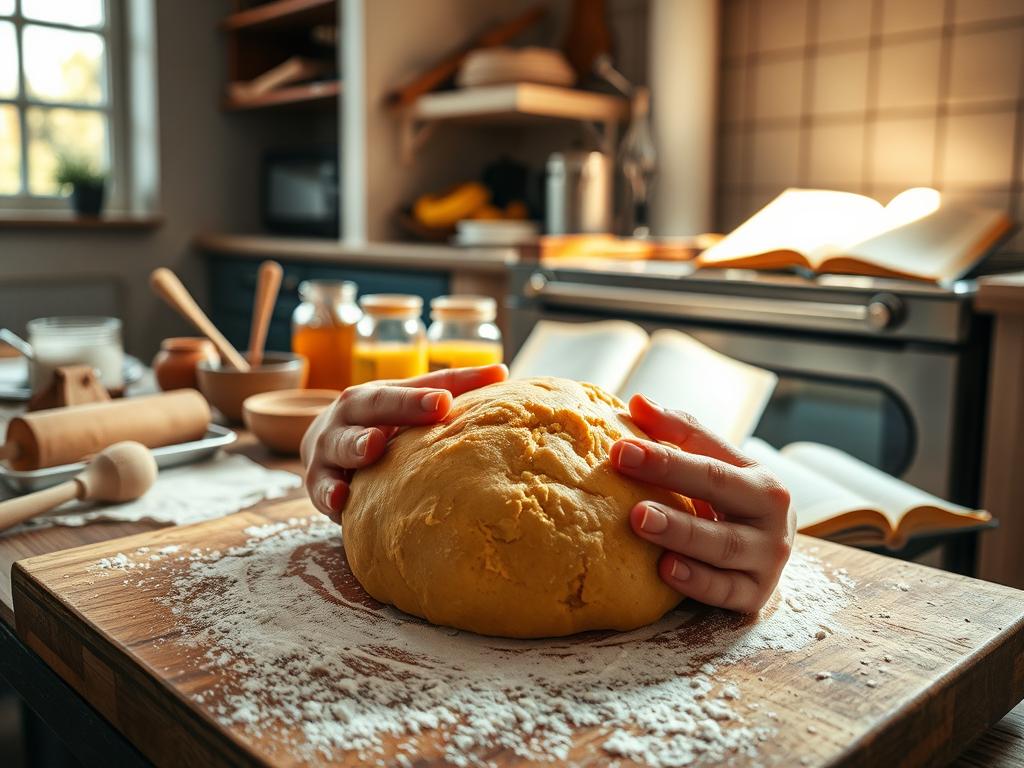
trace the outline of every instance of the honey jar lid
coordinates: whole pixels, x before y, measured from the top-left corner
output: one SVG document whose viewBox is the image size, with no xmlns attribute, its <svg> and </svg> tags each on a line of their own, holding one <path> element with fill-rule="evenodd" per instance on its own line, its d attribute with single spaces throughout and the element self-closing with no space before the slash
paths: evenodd
<svg viewBox="0 0 1024 768">
<path fill-rule="evenodd" d="M 451 295 L 438 297 L 431 300 L 431 319 L 436 320 L 474 320 L 482 322 L 492 322 L 496 317 L 497 302 L 491 297 L 472 295 Z"/>
<path fill-rule="evenodd" d="M 400 318 L 417 316 L 422 312 L 423 300 L 418 296 L 403 294 L 367 294 L 359 298 L 359 304 L 366 313 L 381 317 L 395 317 Z"/>
</svg>

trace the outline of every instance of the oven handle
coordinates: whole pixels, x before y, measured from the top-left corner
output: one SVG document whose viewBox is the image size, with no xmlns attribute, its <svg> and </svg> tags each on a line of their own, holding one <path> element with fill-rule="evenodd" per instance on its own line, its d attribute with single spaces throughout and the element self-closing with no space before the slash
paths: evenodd
<svg viewBox="0 0 1024 768">
<path fill-rule="evenodd" d="M 697 318 L 739 321 L 771 319 L 796 324 L 805 325 L 820 321 L 879 330 L 891 327 L 898 322 L 902 306 L 898 297 L 888 294 L 874 295 L 867 304 L 850 304 L 814 301 L 804 301 L 634 288 L 575 283 L 551 280 L 538 272 L 531 275 L 523 288 L 524 296 L 541 299 L 545 304 L 590 309 L 606 312 L 612 307 L 616 309 L 679 318 Z"/>
</svg>

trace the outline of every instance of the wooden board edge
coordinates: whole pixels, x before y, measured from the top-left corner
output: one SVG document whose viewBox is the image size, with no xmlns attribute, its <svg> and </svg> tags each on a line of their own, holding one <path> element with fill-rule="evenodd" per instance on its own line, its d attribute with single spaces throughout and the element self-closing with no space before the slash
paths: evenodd
<svg viewBox="0 0 1024 768">
<path fill-rule="evenodd" d="M 99 713 L 141 753 L 156 764 L 220 766 L 265 765 L 241 744 L 226 735 L 206 712 L 194 710 L 182 694 L 150 673 L 124 647 L 98 634 L 96 639 L 77 630 L 78 623 L 87 623 L 87 619 L 50 591 L 33 581 L 19 562 L 12 567 L 12 586 L 16 620 L 15 631 L 20 640 Z M 118 715 L 123 711 L 148 711 L 151 719 L 182 724 L 198 743 L 191 749 L 180 740 L 162 742 L 174 729 L 148 728 L 145 733 L 132 733 L 130 724 Z M 50 595 L 49 600 L 43 599 L 43 592 Z"/>
<path fill-rule="evenodd" d="M 935 681 L 944 688 L 939 696 L 922 690 L 900 708 L 909 711 L 900 719 L 889 718 L 889 724 L 880 726 L 847 745 L 844 751 L 830 764 L 830 768 L 849 768 L 866 765 L 926 766 L 947 764 L 956 758 L 978 737 L 1002 718 L 1024 699 L 1024 617 L 1021 617 L 972 653 L 961 658 L 956 666 Z M 919 733 L 919 739 L 906 739 L 908 731 Z M 971 707 L 960 702 L 972 702 Z M 984 707 L 975 706 L 983 701 Z"/>
</svg>

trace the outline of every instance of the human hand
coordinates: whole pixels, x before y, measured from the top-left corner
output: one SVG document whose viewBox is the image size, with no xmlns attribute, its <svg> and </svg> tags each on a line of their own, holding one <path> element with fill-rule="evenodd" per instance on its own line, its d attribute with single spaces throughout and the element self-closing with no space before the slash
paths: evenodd
<svg viewBox="0 0 1024 768">
<path fill-rule="evenodd" d="M 348 496 L 350 483 L 355 470 L 372 464 L 383 455 L 388 441 L 398 427 L 432 424 L 444 419 L 448 413 L 454 396 L 507 378 L 508 372 L 504 364 L 479 367 L 443 370 L 412 379 L 371 382 L 347 388 L 333 405 L 316 419 L 303 438 L 301 449 L 302 462 L 306 469 L 305 486 L 313 505 L 337 523 Z"/>
<path fill-rule="evenodd" d="M 663 408 L 639 394 L 630 399 L 629 408 L 633 421 L 653 439 L 629 438 L 617 441 L 611 449 L 611 464 L 625 475 L 693 498 L 699 517 L 650 501 L 639 502 L 630 512 L 630 524 L 637 535 L 665 548 L 658 567 L 661 579 L 681 594 L 707 604 L 750 614 L 760 609 L 772 594 L 790 554 L 795 534 L 795 516 L 790 509 L 790 494 L 774 475 L 737 451 L 685 413 Z M 708 515 L 708 504 L 716 515 Z"/>
</svg>

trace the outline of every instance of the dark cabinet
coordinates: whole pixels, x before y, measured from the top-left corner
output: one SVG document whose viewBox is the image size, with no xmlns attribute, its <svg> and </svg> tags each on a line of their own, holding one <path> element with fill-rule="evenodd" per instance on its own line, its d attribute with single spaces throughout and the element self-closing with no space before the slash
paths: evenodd
<svg viewBox="0 0 1024 768">
<path fill-rule="evenodd" d="M 428 323 L 429 302 L 432 298 L 449 293 L 450 274 L 446 272 L 359 268 L 308 262 L 280 261 L 285 269 L 280 294 L 268 334 L 267 349 L 285 351 L 290 349 L 290 321 L 292 313 L 299 303 L 298 286 L 303 279 L 351 280 L 357 284 L 360 295 L 371 293 L 401 293 L 417 295 L 424 299 L 424 321 Z M 247 348 L 259 259 L 208 256 L 208 263 L 212 320 L 236 347 Z"/>
</svg>

